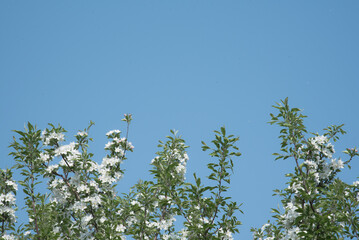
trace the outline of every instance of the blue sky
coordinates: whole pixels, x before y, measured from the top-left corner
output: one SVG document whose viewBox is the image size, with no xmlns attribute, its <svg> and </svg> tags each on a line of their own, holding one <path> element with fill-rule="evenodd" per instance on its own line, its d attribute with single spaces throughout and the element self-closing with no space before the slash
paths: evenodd
<svg viewBox="0 0 359 240">
<path fill-rule="evenodd" d="M 236 163 L 230 193 L 234 200 L 243 203 L 239 239 L 251 239 L 250 227 L 259 227 L 271 217 L 270 208 L 278 206 L 278 199 L 272 197 L 272 189 L 285 187 L 285 175 L 293 169 L 294 163 L 290 161 L 274 161 L 273 152 L 279 151 L 278 128 L 268 125 L 269 113 L 275 110 L 270 106 L 287 96 L 291 106 L 301 108 L 308 117 L 306 123 L 310 131 L 317 132 L 331 124 L 344 123 L 348 132 L 336 146 L 337 158 L 345 147 L 359 146 L 358 107 L 359 67 L 358 1 L 230 1 L 108 1 L 0 1 L 0 109 L 2 117 L 0 123 L 0 168 L 12 167 L 13 161 L 8 155 L 14 129 L 22 130 L 25 122 L 30 121 L 42 129 L 49 123 L 60 124 L 69 131 L 67 139 L 71 141 L 78 130 L 86 127 L 90 120 L 96 123 L 89 134 L 96 140 L 90 145 L 96 160 L 100 161 L 104 155 L 105 133 L 113 129 L 124 129 L 124 124 L 120 120 L 124 113 L 132 113 L 134 118 L 130 131 L 130 139 L 136 148 L 124 164 L 127 173 L 118 186 L 124 193 L 141 177 L 148 180 L 149 163 L 157 150 L 158 140 L 164 139 L 171 129 L 179 130 L 189 147 L 188 180 L 194 171 L 203 178 L 207 172 L 205 167 L 210 158 L 200 148 L 202 140 L 209 142 L 215 130 L 225 125 L 228 132 L 240 136 L 239 148 L 243 155 Z M 346 170 L 341 176 L 350 184 L 358 176 L 359 164 L 357 159 L 351 171 Z"/>
</svg>

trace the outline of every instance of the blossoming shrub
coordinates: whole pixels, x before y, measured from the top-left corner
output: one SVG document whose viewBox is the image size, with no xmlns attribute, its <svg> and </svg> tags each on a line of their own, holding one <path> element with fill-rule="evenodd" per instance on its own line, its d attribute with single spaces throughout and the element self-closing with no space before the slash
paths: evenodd
<svg viewBox="0 0 359 240">
<path fill-rule="evenodd" d="M 133 151 L 133 146 L 128 140 L 128 129 L 132 119 L 132 115 L 125 115 L 124 121 L 128 124 L 125 138 L 120 130 L 112 130 L 106 134 L 109 141 L 105 147 L 107 154 L 100 163 L 93 160 L 94 155 L 88 151 L 89 131 L 93 123 L 75 135 L 75 141 L 64 145 L 66 131 L 63 127 L 50 124 L 48 128 L 41 131 L 29 123 L 24 131 L 15 131 L 18 135 L 10 146 L 13 150 L 11 154 L 16 162 L 14 168 L 0 171 L 0 239 L 107 239 L 125 239 L 127 235 L 133 239 L 229 240 L 233 238 L 232 234 L 237 233 L 240 222 L 237 218 L 240 206 L 225 194 L 228 189 L 233 166 L 233 158 L 240 156 L 237 145 L 238 137 L 227 135 L 224 127 L 215 132 L 215 137 L 209 146 L 202 141 L 204 151 L 208 151 L 213 160 L 206 165 L 210 171 L 208 178 L 213 184 L 209 186 L 203 185 L 200 177 L 194 174 L 194 182 L 187 181 L 185 176 L 188 157 L 184 140 L 173 131 L 159 146 L 160 150 L 152 161 L 151 180 L 145 181 L 140 180 L 127 194 L 117 194 L 115 186 L 125 173 L 121 167 L 128 151 Z M 268 222 L 258 229 L 252 228 L 254 239 L 281 239 L 285 240 L 308 239 L 359 239 L 359 180 L 350 185 L 338 179 L 338 175 L 358 154 L 356 149 L 346 149 L 347 159 L 334 158 L 335 151 L 332 143 L 339 139 L 338 135 L 346 133 L 341 126 L 333 125 L 325 129 L 323 135 L 308 133 L 303 123 L 305 116 L 301 114 L 299 109 L 289 107 L 287 98 L 275 107 L 280 112 L 276 115 L 271 114 L 271 124 L 280 125 L 281 153 L 276 153 L 277 159 L 292 159 L 295 165 L 294 172 L 286 175 L 289 179 L 287 188 L 274 192 L 281 197 L 283 209 L 273 209 L 274 222 Z M 15 200 L 17 185 L 12 177 L 13 169 L 20 170 L 23 177 L 19 182 L 25 194 L 25 208 L 29 217 L 25 224 L 16 227 Z M 45 182 L 49 191 L 45 194 L 37 188 L 41 182 Z"/>
<path fill-rule="evenodd" d="M 24 187 L 26 208 L 29 218 L 28 222 L 15 229 L 15 197 L 17 186 L 12 179 L 12 170 L 1 171 L 0 188 L 0 239 L 124 239 L 128 236 L 137 239 L 232 239 L 232 233 L 238 232 L 237 212 L 239 208 L 236 202 L 231 202 L 230 197 L 223 195 L 227 191 L 233 164 L 232 158 L 240 155 L 236 146 L 238 139 L 232 135 L 227 136 L 224 127 L 217 131 L 211 147 L 203 143 L 203 150 L 208 150 L 216 161 L 209 163 L 208 168 L 213 172 L 207 177 L 215 183 L 211 186 L 203 186 L 200 178 L 194 175 L 194 183 L 187 182 L 185 176 L 188 157 L 184 140 L 175 132 L 159 145 L 161 149 L 151 163 L 153 181 L 139 181 L 128 194 L 119 195 L 114 188 L 124 173 L 120 165 L 126 158 L 126 152 L 133 151 L 133 147 L 118 129 L 106 133 L 109 140 L 105 147 L 107 154 L 100 164 L 93 160 L 93 154 L 88 151 L 89 133 L 92 121 L 88 127 L 75 135 L 76 141 L 64 145 L 66 131 L 63 127 L 51 125 L 42 132 L 29 123 L 24 131 L 14 131 L 20 136 L 10 145 L 14 150 L 11 154 L 16 161 L 15 168 L 20 169 L 23 177 L 18 183 Z M 36 188 L 42 181 L 47 182 L 49 194 L 42 193 Z M 131 115 L 125 115 L 124 120 L 127 124 L 127 130 L 132 119 Z M 177 218 L 182 218 L 182 229 L 178 229 L 178 224 L 174 224 Z"/>
<path fill-rule="evenodd" d="M 334 158 L 335 149 L 332 143 L 338 140 L 340 134 L 344 134 L 343 125 L 337 126 L 333 125 L 325 129 L 323 135 L 308 133 L 302 121 L 306 116 L 302 115 L 299 109 L 289 107 L 287 98 L 275 107 L 280 112 L 276 115 L 271 114 L 271 124 L 276 124 L 281 127 L 280 133 L 281 145 L 281 153 L 275 153 L 278 159 L 292 159 L 295 164 L 294 172 L 286 175 L 289 179 L 288 187 L 282 190 L 275 190 L 276 194 L 282 198 L 283 210 L 277 209 L 272 209 L 274 214 L 275 222 L 268 222 L 259 229 L 252 229 L 255 239 L 289 239 L 293 240 L 300 239 L 359 239 L 359 181 L 349 184 L 345 183 L 338 178 L 338 173 L 342 171 L 346 166 L 350 168 L 350 162 L 358 154 L 356 149 L 347 149 L 343 152 L 349 157 L 345 160 Z"/>
</svg>

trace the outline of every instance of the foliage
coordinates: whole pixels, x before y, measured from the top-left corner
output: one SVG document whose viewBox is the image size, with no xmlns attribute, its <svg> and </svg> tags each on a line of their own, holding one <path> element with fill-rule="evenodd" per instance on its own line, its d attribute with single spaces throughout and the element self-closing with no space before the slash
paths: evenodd
<svg viewBox="0 0 359 240">
<path fill-rule="evenodd" d="M 88 151 L 89 137 L 89 131 L 93 123 L 75 135 L 76 141 L 64 145 L 66 131 L 63 127 L 51 125 L 42 132 L 28 122 L 26 131 L 14 131 L 20 136 L 9 146 L 15 150 L 11 154 L 16 162 L 15 168 L 21 170 L 21 174 L 24 178 L 18 181 L 26 195 L 25 200 L 29 221 L 15 230 L 15 203 L 16 185 L 12 178 L 12 170 L 2 171 L 1 185 L 2 208 L 6 208 L 0 219 L 2 224 L 0 235 L 3 239 L 125 239 L 125 236 L 130 236 L 134 239 L 232 239 L 232 233 L 238 232 L 239 222 L 236 215 L 239 208 L 236 202 L 230 201 L 230 197 L 224 195 L 228 188 L 233 164 L 232 158 L 241 155 L 235 145 L 238 139 L 232 135 L 227 136 L 224 127 L 217 131 L 211 147 L 203 143 L 203 150 L 209 150 L 211 155 L 216 161 L 209 163 L 208 167 L 212 173 L 207 177 L 214 182 L 213 186 L 203 186 L 199 177 L 194 174 L 194 183 L 187 182 L 185 178 L 187 157 L 185 141 L 172 130 L 172 135 L 167 137 L 166 141 L 159 144 L 160 150 L 152 161 L 152 181 L 139 181 L 128 194 L 118 195 L 115 189 L 116 184 L 124 174 L 121 164 L 126 158 L 126 153 L 133 150 L 133 146 L 127 139 L 128 130 L 132 117 L 129 113 L 123 120 L 127 123 L 127 136 L 122 138 L 120 130 L 112 130 L 106 134 L 109 140 L 105 147 L 107 154 L 100 165 L 92 159 L 94 155 Z M 50 194 L 41 194 L 36 187 L 43 182 L 47 183 Z M 175 225 L 176 218 L 183 219 L 181 231 L 177 229 L 179 224 Z"/>
<path fill-rule="evenodd" d="M 254 239 L 338 239 L 351 238 L 359 239 L 359 181 L 349 184 L 345 183 L 338 178 L 338 174 L 344 167 L 349 165 L 353 158 L 358 155 L 356 148 L 347 149 L 343 152 L 349 157 L 345 162 L 340 159 L 333 158 L 334 147 L 330 141 L 337 142 L 340 134 L 344 134 L 343 125 L 332 125 L 325 129 L 323 135 L 308 133 L 302 121 L 306 116 L 302 115 L 299 109 L 288 107 L 288 98 L 273 106 L 280 112 L 276 115 L 271 114 L 270 124 L 280 125 L 281 153 L 274 153 L 277 159 L 293 159 L 295 166 L 294 172 L 286 175 L 289 179 L 288 187 L 282 190 L 275 190 L 275 194 L 279 195 L 284 209 L 282 213 L 279 209 L 273 209 L 275 223 L 268 222 L 259 229 L 251 229 L 254 233 Z"/>
<path fill-rule="evenodd" d="M 151 180 L 139 180 L 128 193 L 117 194 L 115 186 L 125 173 L 121 165 L 127 158 L 127 153 L 133 151 L 133 146 L 128 140 L 128 131 L 132 118 L 131 114 L 126 114 L 123 120 L 127 125 L 125 138 L 120 130 L 112 130 L 106 134 L 109 141 L 105 147 L 107 154 L 100 163 L 93 160 L 94 156 L 88 149 L 90 140 L 89 131 L 94 124 L 90 122 L 89 126 L 75 135 L 75 141 L 64 145 L 66 130 L 61 126 L 51 125 L 42 131 L 28 123 L 24 131 L 15 131 L 17 135 L 10 146 L 13 150 L 11 154 L 16 163 L 12 169 L 0 170 L 0 239 L 125 239 L 127 235 L 134 239 L 187 239 L 222 240 L 233 239 L 232 234 L 238 233 L 240 206 L 226 194 L 229 187 L 236 157 L 241 155 L 237 146 L 238 137 L 227 134 L 223 126 L 216 132 L 211 144 L 202 143 L 202 150 L 208 152 L 212 160 L 206 165 L 211 172 L 207 177 L 212 184 L 204 185 L 202 179 L 194 173 L 192 182 L 186 180 L 186 167 L 188 159 L 186 142 L 174 131 L 158 144 L 159 150 L 151 163 Z M 351 163 L 352 159 L 359 155 L 356 148 L 348 148 L 343 152 L 348 156 L 345 161 L 333 157 L 335 151 L 332 142 L 338 141 L 340 135 L 345 133 L 341 126 L 332 125 L 325 129 L 323 135 L 308 132 L 304 124 L 304 116 L 298 108 L 290 108 L 286 99 L 274 106 L 278 111 L 277 115 L 272 114 L 270 123 L 280 126 L 281 153 L 275 153 L 276 159 L 292 160 L 295 166 L 294 172 L 286 175 L 289 179 L 287 188 L 274 191 L 281 199 L 283 209 L 272 209 L 274 222 L 269 221 L 258 229 L 252 228 L 254 239 L 317 239 L 359 239 L 359 180 L 350 185 L 340 180 L 338 173 Z M 17 180 L 25 194 L 25 208 L 29 217 L 25 224 L 15 227 L 17 208 L 15 202 L 17 185 L 12 176 L 14 169 L 19 170 L 23 179 Z M 46 183 L 49 193 L 45 194 L 39 190 Z"/>
</svg>

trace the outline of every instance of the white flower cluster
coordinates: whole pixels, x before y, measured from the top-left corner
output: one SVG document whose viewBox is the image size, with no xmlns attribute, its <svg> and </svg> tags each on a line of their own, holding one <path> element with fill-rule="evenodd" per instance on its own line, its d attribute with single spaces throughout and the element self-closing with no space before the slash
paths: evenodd
<svg viewBox="0 0 359 240">
<path fill-rule="evenodd" d="M 133 199 L 129 201 L 130 205 L 135 207 L 134 210 L 129 212 L 124 215 L 124 211 L 120 209 L 117 213 L 121 218 L 126 218 L 125 226 L 118 226 L 118 231 L 121 232 L 128 228 L 130 229 L 139 225 L 137 224 L 143 224 L 142 221 L 143 220 L 142 216 L 149 216 L 151 215 L 155 217 L 150 217 L 145 220 L 144 224 L 146 227 L 155 231 L 161 231 L 160 239 L 177 240 L 187 240 L 188 232 L 185 228 L 178 232 L 171 232 L 174 226 L 175 218 L 176 213 L 167 212 L 165 215 L 155 213 L 157 208 L 164 205 L 169 206 L 174 204 L 173 200 L 169 196 L 161 195 L 157 196 L 158 201 L 154 201 L 148 202 L 147 195 L 143 193 L 137 193 Z M 143 239 L 152 240 L 147 236 L 143 236 Z M 171 208 L 167 208 L 168 210 Z"/>
<path fill-rule="evenodd" d="M 5 185 L 10 187 L 14 189 L 16 192 L 18 189 L 18 187 L 16 183 L 14 182 L 16 181 L 10 180 L 6 180 L 5 183 Z"/>
<path fill-rule="evenodd" d="M 319 136 L 317 136 L 309 140 L 312 145 L 317 151 L 321 153 L 327 158 L 331 158 L 333 153 L 335 153 L 334 146 L 330 143 L 328 138 L 323 135 Z"/>
<path fill-rule="evenodd" d="M 173 226 L 174 221 L 176 221 L 176 219 L 172 216 L 169 217 L 169 218 L 161 220 L 158 224 L 157 226 L 162 230 L 167 230 L 172 226 Z"/>
<path fill-rule="evenodd" d="M 117 157 L 105 157 L 102 162 L 101 165 L 98 166 L 98 171 L 100 174 L 99 179 L 102 183 L 106 183 L 111 184 L 117 181 L 122 178 L 122 173 L 117 171 L 113 173 L 112 169 L 122 163 L 122 160 Z"/>
<path fill-rule="evenodd" d="M 289 202 L 284 208 L 285 208 L 285 213 L 286 214 L 282 215 L 284 225 L 285 225 L 287 229 L 291 229 L 290 228 L 295 219 L 300 215 L 296 210 L 298 209 L 293 202 Z"/>
<path fill-rule="evenodd" d="M 174 157 L 179 160 L 179 164 L 178 165 L 175 169 L 178 174 L 180 174 L 185 175 L 186 171 L 186 165 L 189 158 L 186 152 L 185 154 L 184 152 L 183 156 L 179 154 L 179 152 L 175 150 L 174 153 Z"/>
<path fill-rule="evenodd" d="M 268 224 L 264 224 L 260 230 L 261 234 L 265 233 L 263 232 L 266 231 L 270 233 L 271 233 L 271 225 L 267 223 Z M 274 240 L 274 237 L 272 236 L 268 236 L 268 237 L 264 239 L 266 240 Z"/>
<path fill-rule="evenodd" d="M 42 152 L 40 154 L 40 159 L 39 157 L 40 162 L 44 163 L 52 160 L 52 156 L 51 158 L 50 154 Z"/>
<path fill-rule="evenodd" d="M 4 240 L 16 240 L 16 237 L 12 235 L 5 234 L 0 237 Z"/>
<path fill-rule="evenodd" d="M 272 225 L 268 223 L 266 223 L 259 229 L 254 230 L 253 235 L 253 239 L 264 240 L 275 240 L 275 239 L 272 235 L 272 230 L 271 232 Z M 264 238 L 264 233 L 267 232 L 267 236 L 268 237 Z"/>
<path fill-rule="evenodd" d="M 308 140 L 312 146 L 313 146 L 314 150 L 312 159 L 304 161 L 310 173 L 313 174 L 315 182 L 319 185 L 320 181 L 328 179 L 332 173 L 340 169 L 344 168 L 344 162 L 340 159 L 332 159 L 332 157 L 335 152 L 334 147 L 325 136 L 317 136 Z M 324 159 L 330 159 L 329 163 Z M 307 148 L 307 146 L 303 146 L 303 148 Z"/>
<path fill-rule="evenodd" d="M 177 220 L 174 218 L 175 217 L 170 215 L 166 217 L 168 218 L 157 221 L 152 222 L 146 221 L 146 226 L 148 226 L 150 228 L 155 228 L 161 230 L 165 230 L 163 231 L 169 230 L 172 226 L 173 228 L 174 222 Z M 169 234 L 163 234 L 162 237 L 164 239 L 181 239 L 179 235 L 176 233 L 171 233 Z M 132 222 L 127 222 L 129 223 L 133 223 L 133 219 L 132 218 Z"/>
<path fill-rule="evenodd" d="M 164 234 L 162 235 L 162 239 L 167 240 L 187 240 L 188 238 L 188 232 L 187 230 L 183 230 L 178 233 L 172 232 L 174 233 Z"/>
<path fill-rule="evenodd" d="M 11 179 L 7 179 L 6 174 L 7 176 L 6 172 L 1 169 L 0 168 L 1 175 L 3 175 L 0 180 L 0 187 L 0 193 L 1 191 L 0 198 L 0 219 L 1 219 L 0 223 L 2 224 L 4 232 L 3 233 L 0 237 L 3 239 L 15 239 L 13 235 L 10 235 L 6 234 L 6 229 L 4 229 L 4 226 L 8 225 L 9 226 L 13 225 L 16 221 L 15 211 L 16 205 L 16 201 L 15 194 L 18 188 L 17 184 Z"/>
<path fill-rule="evenodd" d="M 58 171 L 56 170 L 60 167 L 59 166 L 58 164 L 53 164 L 55 165 L 49 165 L 46 170 L 47 173 L 52 173 L 54 171 Z"/>
<path fill-rule="evenodd" d="M 4 193 L 0 194 L 0 215 L 4 215 L 8 216 L 9 220 L 9 222 L 14 223 L 16 219 L 15 214 L 15 209 L 14 209 L 16 202 L 15 204 L 16 199 L 14 194 L 11 192 L 9 192 L 5 194 Z"/>
<path fill-rule="evenodd" d="M 108 136 L 110 136 L 115 133 L 115 134 L 119 134 L 122 132 L 119 130 L 112 130 L 108 132 L 107 131 L 106 136 L 110 137 Z"/>
<path fill-rule="evenodd" d="M 301 230 L 297 227 L 293 227 L 295 228 L 290 228 L 285 231 L 284 236 L 282 239 L 283 240 L 297 240 L 301 239 L 298 235 L 298 234 L 300 231 Z"/>
<path fill-rule="evenodd" d="M 76 144 L 77 143 L 71 142 L 70 144 L 66 145 L 59 146 L 54 152 L 56 157 L 59 156 L 66 156 L 66 161 L 63 157 L 61 160 L 59 164 L 61 166 L 66 166 L 71 167 L 73 166 L 76 159 L 78 159 L 81 154 L 76 148 L 75 150 Z"/>
<path fill-rule="evenodd" d="M 88 136 L 88 133 L 85 131 L 80 131 L 75 135 L 83 137 Z"/>
<path fill-rule="evenodd" d="M 126 138 L 120 138 L 114 137 L 112 141 L 110 141 L 105 145 L 105 149 L 108 150 L 113 146 L 115 147 L 115 152 L 119 153 L 123 155 L 124 153 L 124 152 L 123 148 L 127 149 L 131 149 L 132 150 L 134 148 L 131 142 L 128 142 Z"/>
<path fill-rule="evenodd" d="M 175 172 L 179 175 L 180 175 L 183 180 L 185 179 L 187 161 L 189 160 L 188 154 L 185 152 L 181 151 L 178 149 L 172 149 L 174 150 L 170 150 L 166 155 L 161 158 L 160 156 L 156 156 L 153 160 L 152 158 L 151 164 L 155 164 L 158 161 L 172 162 L 176 162 L 177 164 L 177 166 L 175 168 Z M 174 173 L 171 173 L 173 177 L 174 177 Z"/>
<path fill-rule="evenodd" d="M 53 180 L 49 182 L 49 187 L 52 192 L 51 201 L 52 202 L 62 205 L 66 205 L 67 201 L 67 199 L 69 199 L 71 198 L 71 194 L 67 186 L 62 179 L 53 179 Z"/>
<path fill-rule="evenodd" d="M 55 148 L 55 156 L 59 156 L 69 154 L 67 153 L 71 153 L 71 155 L 78 155 L 80 154 L 78 150 L 75 149 L 76 145 L 75 142 L 71 142 L 70 144 L 66 145 L 59 146 L 56 150 Z"/>
<path fill-rule="evenodd" d="M 122 233 L 127 229 L 121 224 L 119 225 L 117 225 L 116 230 L 117 232 Z"/>
<path fill-rule="evenodd" d="M 264 224 L 261 228 L 256 231 L 254 231 L 253 236 L 255 239 L 262 240 L 277 240 L 275 239 L 284 240 L 297 240 L 302 239 L 297 235 L 299 234 L 301 230 L 297 227 L 292 227 L 284 230 L 283 235 L 281 238 L 277 238 L 274 236 L 273 235 L 272 229 L 272 225 L 268 223 L 266 224 Z M 267 236 L 268 237 L 264 238 L 264 233 L 267 232 Z"/>
<path fill-rule="evenodd" d="M 295 182 L 294 182 L 289 186 L 288 185 L 287 189 L 292 191 L 297 195 L 299 195 L 299 192 L 305 189 L 302 187 L 302 184 Z"/>
<path fill-rule="evenodd" d="M 42 133 L 42 140 L 44 145 L 49 145 L 51 140 L 54 139 L 58 141 L 56 142 L 61 142 L 65 140 L 65 137 L 63 133 L 57 133 L 53 131 L 48 132 L 48 131 L 46 128 Z"/>
<path fill-rule="evenodd" d="M 225 235 L 220 239 L 227 240 L 233 240 L 232 232 L 231 232 L 228 230 L 224 232 L 224 231 L 221 227 L 218 231 L 217 235 L 220 234 Z"/>
</svg>

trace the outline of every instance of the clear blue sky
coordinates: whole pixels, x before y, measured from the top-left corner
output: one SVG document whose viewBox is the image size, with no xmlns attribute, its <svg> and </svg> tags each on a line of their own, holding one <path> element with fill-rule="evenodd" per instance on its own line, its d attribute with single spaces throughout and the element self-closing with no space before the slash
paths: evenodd
<svg viewBox="0 0 359 240">
<path fill-rule="evenodd" d="M 118 188 L 125 193 L 140 177 L 148 179 L 149 163 L 155 155 L 158 141 L 168 135 L 170 129 L 178 129 L 189 146 L 188 180 L 195 169 L 201 177 L 207 173 L 205 166 L 210 158 L 200 148 L 200 140 L 210 141 L 214 130 L 225 124 L 227 131 L 240 136 L 239 148 L 243 154 L 235 166 L 230 193 L 235 201 L 242 202 L 244 214 L 238 217 L 243 223 L 236 239 L 251 239 L 250 227 L 259 227 L 271 217 L 270 208 L 278 206 L 278 199 L 272 197 L 272 189 L 285 187 L 285 174 L 295 167 L 292 161 L 275 161 L 271 154 L 279 150 L 278 128 L 267 124 L 274 103 L 289 96 L 290 105 L 303 109 L 308 118 L 305 123 L 312 132 L 319 132 L 328 125 L 344 123 L 348 132 L 336 146 L 337 158 L 345 147 L 359 146 L 358 108 L 359 66 L 359 2 L 354 0 L 342 1 L 290 1 L 286 0 L 266 1 L 157 1 L 0 1 L 0 121 L 0 168 L 10 167 L 13 163 L 7 147 L 11 142 L 14 129 L 23 129 L 24 123 L 30 121 L 42 129 L 49 123 L 60 123 L 69 131 L 68 140 L 80 129 L 85 128 L 90 120 L 96 122 L 90 134 L 95 140 L 91 148 L 99 162 L 104 155 L 105 134 L 108 130 L 125 128 L 120 120 L 125 112 L 135 116 L 130 131 L 130 139 L 136 148 L 124 165 L 126 173 Z M 341 175 L 349 184 L 355 180 L 359 170 L 359 159 L 353 163 L 353 169 Z"/>
</svg>

